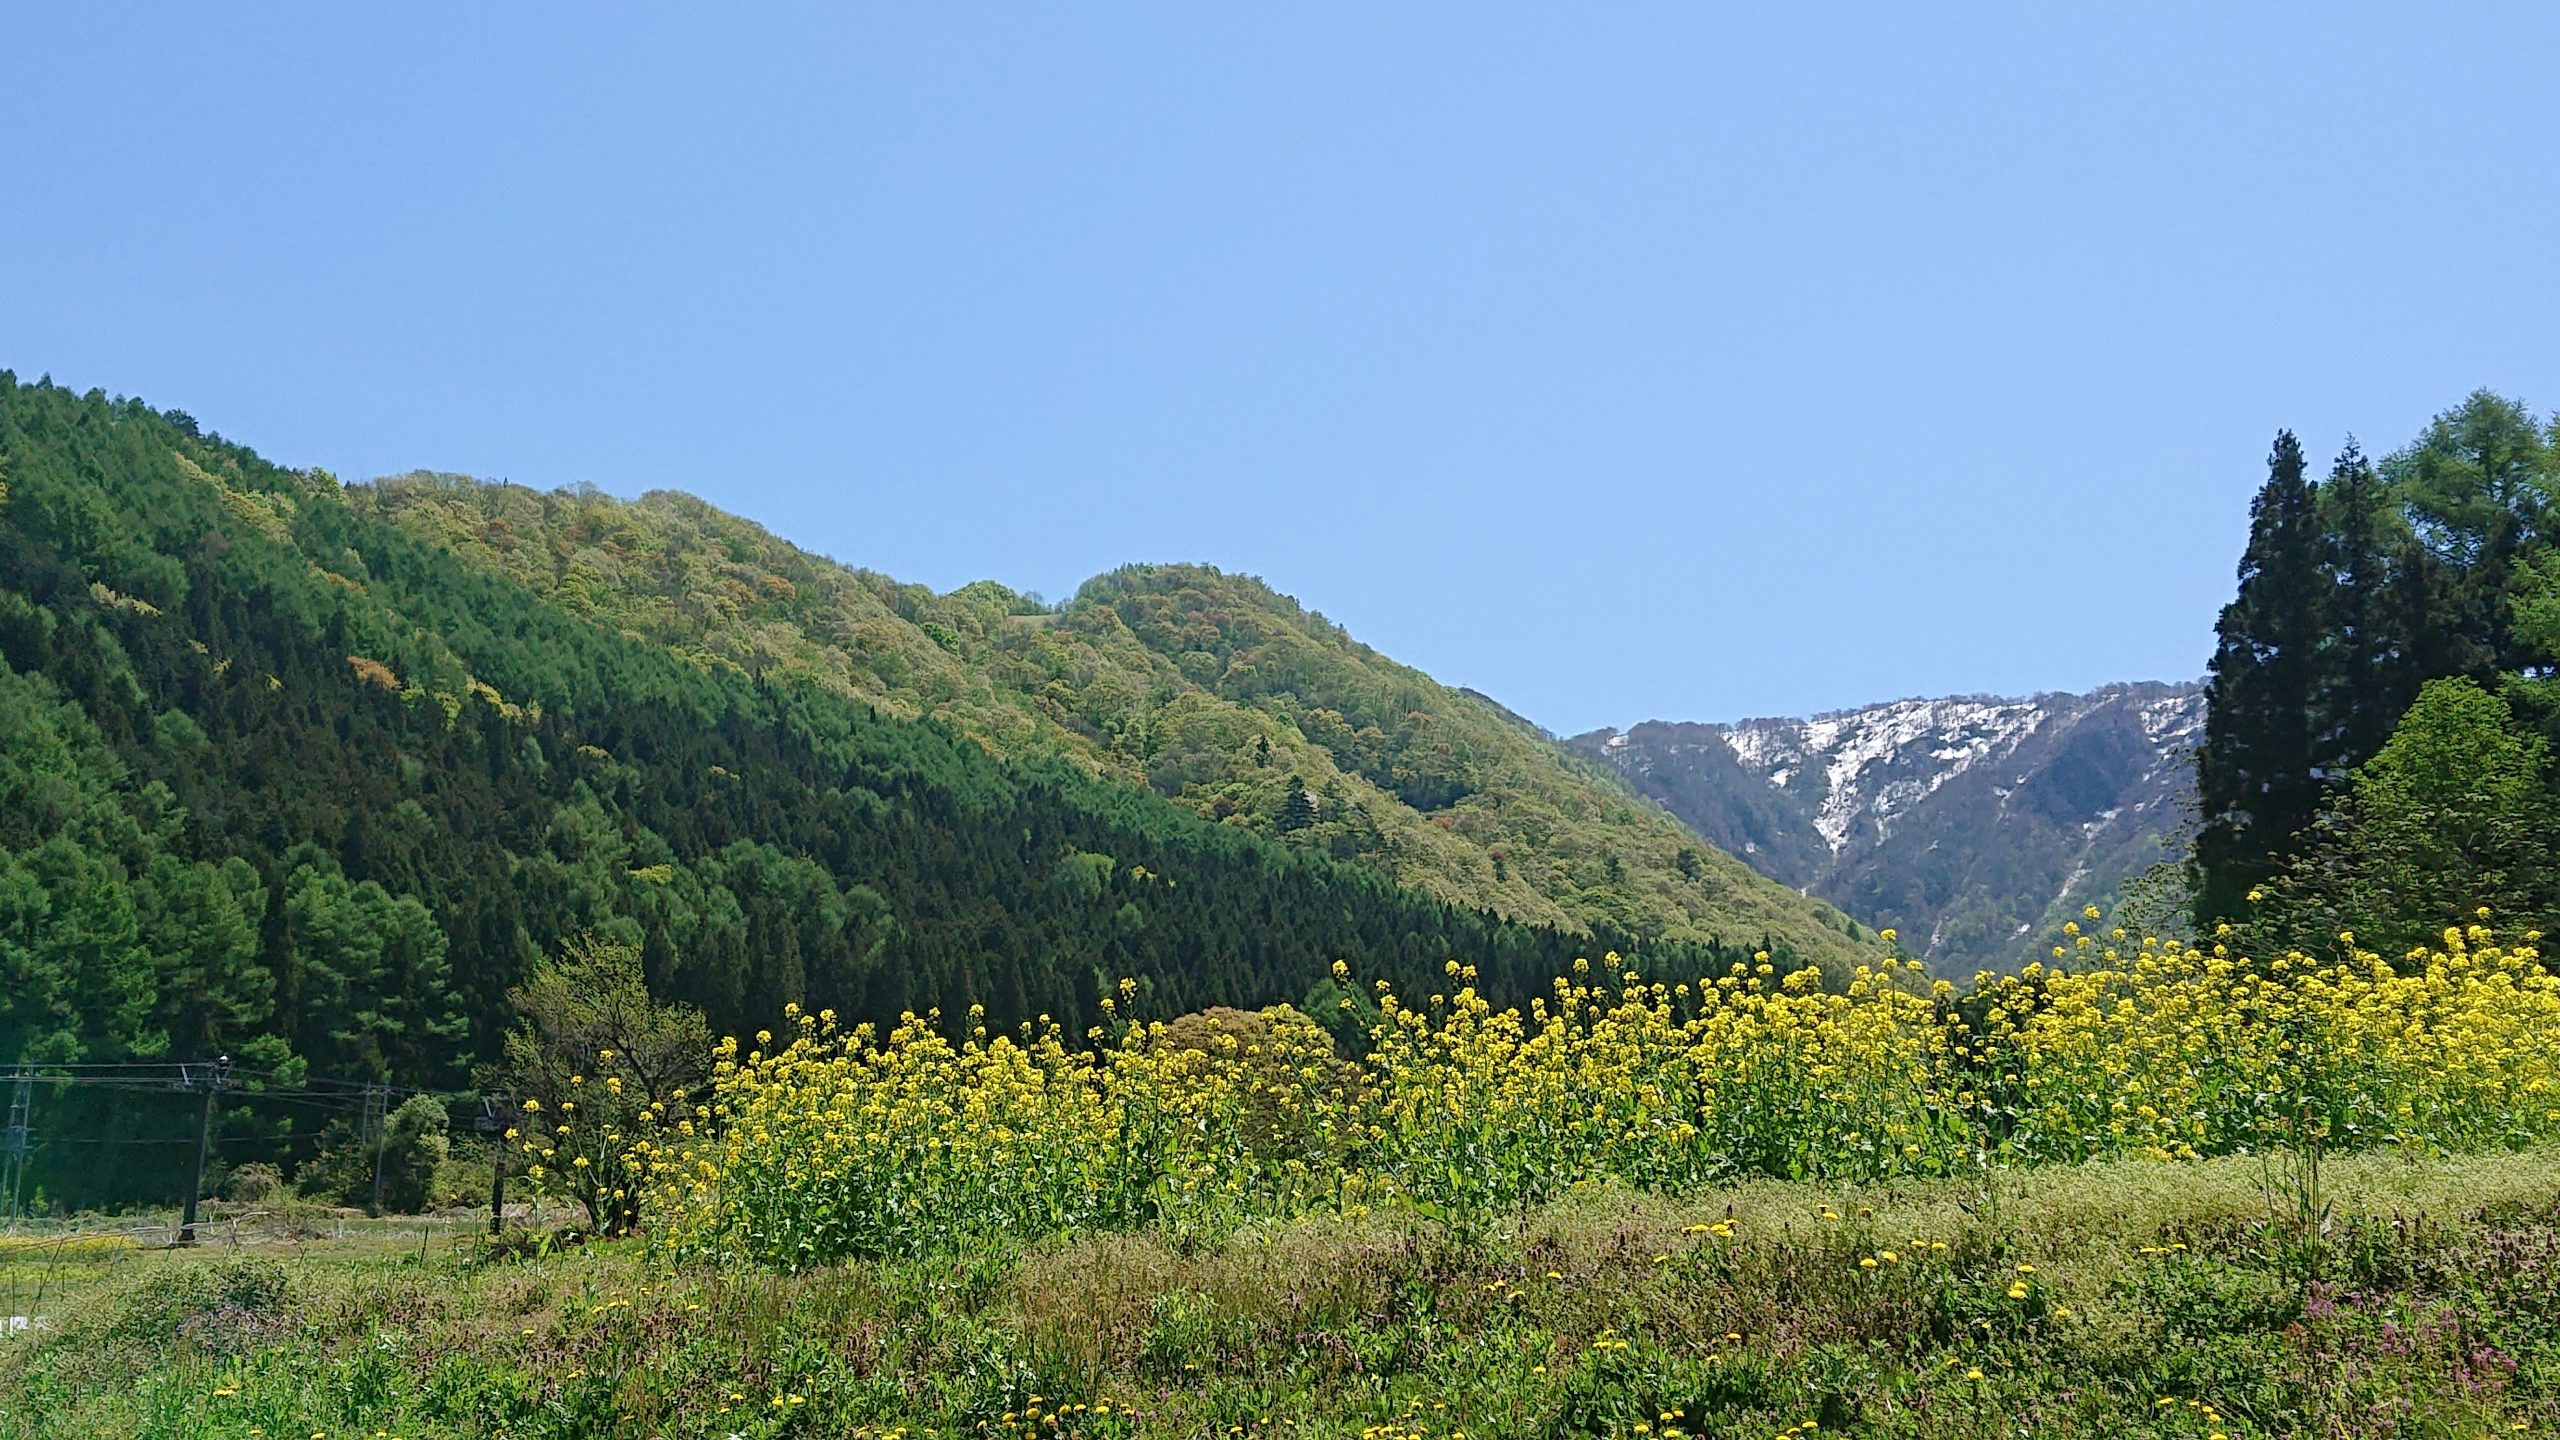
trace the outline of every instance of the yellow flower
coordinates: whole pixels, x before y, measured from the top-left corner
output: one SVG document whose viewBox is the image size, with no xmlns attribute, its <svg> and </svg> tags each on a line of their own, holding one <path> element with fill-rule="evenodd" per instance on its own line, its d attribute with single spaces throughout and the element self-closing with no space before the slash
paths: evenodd
<svg viewBox="0 0 2560 1440">
<path fill-rule="evenodd" d="M 1363 1213 L 1411 1197 L 1497 1207 L 1543 1191 L 1694 1182 L 1746 1144 L 1817 1180 L 1881 1182 L 1954 1173 L 1977 1162 L 1972 1138 L 1946 1129 L 1946 1116 L 2007 1106 L 2017 1117 L 2004 1144 L 2020 1164 L 2138 1156 L 2174 1160 L 2260 1148 L 2266 1137 L 2214 1099 L 2235 1089 L 2284 1096 L 2317 1056 L 2323 1083 L 2405 1145 L 2513 1144 L 2505 1116 L 2530 1139 L 2560 1133 L 2560 1061 L 2537 1039 L 2560 1027 L 2560 985 L 2537 956 L 2473 926 L 2401 960 L 2242 957 L 2145 936 L 2138 952 L 2084 949 L 2076 972 L 2043 968 L 1903 990 L 1890 966 L 1859 971 L 1837 986 L 1757 956 L 1718 975 L 1645 984 L 1621 961 L 1593 986 L 1588 961 L 1522 1010 L 1495 1009 L 1469 982 L 1431 1008 L 1408 1005 L 1382 981 L 1367 1054 L 1346 1063 L 1311 1024 L 1303 1041 L 1283 1026 L 1175 1043 L 1162 1022 L 1071 1036 L 1045 1020 L 1002 1034 L 913 1015 L 885 1032 L 811 1027 L 773 1054 L 724 1044 L 703 1124 L 679 1114 L 640 1136 L 599 1135 L 590 1164 L 625 1166 L 670 1253 L 711 1259 L 754 1258 L 759 1235 L 861 1234 L 874 1224 L 848 1197 L 898 1193 L 929 1239 L 972 1243 L 983 1215 L 1041 1215 L 1066 1232 L 1127 1222 L 1100 1211 L 1085 1175 L 1131 1175 L 1169 1220 Z M 1288 1131 L 1275 1159 L 1269 1117 Z M 1728 1219 L 1703 1232 L 1733 1238 Z"/>
</svg>

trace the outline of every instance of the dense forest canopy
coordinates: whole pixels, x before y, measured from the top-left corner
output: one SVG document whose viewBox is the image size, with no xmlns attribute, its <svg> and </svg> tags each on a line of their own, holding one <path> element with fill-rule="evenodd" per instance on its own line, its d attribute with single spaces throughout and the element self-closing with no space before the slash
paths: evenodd
<svg viewBox="0 0 2560 1440">
<path fill-rule="evenodd" d="M 1539 741 L 1500 751 L 1407 672 L 1339 721 L 1377 748 L 1367 770 L 1342 770 L 1271 714 L 1193 690 L 1142 690 L 1124 720 L 1162 737 L 1135 748 L 1022 743 L 816 665 L 759 663 L 722 621 L 752 610 L 725 586 L 666 597 L 655 620 L 640 586 L 564 585 L 584 551 L 615 556 L 614 535 L 580 533 L 569 567 L 541 586 L 454 550 L 322 472 L 279 468 L 176 414 L 0 374 L 0 1063 L 235 1059 L 254 1090 L 314 1076 L 432 1088 L 470 1085 L 509 1024 L 507 995 L 537 959 L 586 934 L 639 949 L 652 990 L 748 1031 L 795 999 L 868 1019 L 981 1005 L 997 1025 L 1048 1014 L 1080 1029 L 1120 977 L 1134 977 L 1155 1012 L 1329 996 L 1335 958 L 1424 993 L 1451 955 L 1478 965 L 1488 993 L 1524 999 L 1579 956 L 1616 948 L 1692 972 L 1762 949 L 1836 964 L 1852 947 L 1828 916 L 1757 881 L 1713 924 L 1719 871 L 1630 797 L 1550 787 L 1623 810 L 1624 852 L 1590 859 L 1586 902 L 1497 909 L 1409 849 L 1327 835 L 1395 782 L 1425 787 L 1446 772 L 1399 756 L 1493 748 L 1498 767 Z M 1175 586 L 1116 576 L 1060 615 L 983 588 L 900 601 L 919 615 L 882 645 L 836 634 L 835 649 L 946 702 L 995 684 L 906 648 L 931 625 L 977 624 L 973 643 L 1022 672 L 1062 664 L 1036 642 L 1084 626 L 1121 636 L 1189 622 L 1185 587 L 1226 578 L 1188 571 Z M 182 1107 L 112 1096 L 66 1099 L 47 1116 L 36 1182 L 60 1203 L 174 1192 Z M 1291 615 L 1241 648 L 1270 663 L 1310 653 L 1390 670 L 1311 617 Z M 246 1102 L 226 1109 L 225 1154 L 244 1159 L 308 1139 L 290 1110 Z M 1083 735 L 1070 721 L 1011 698 L 985 711 L 1028 734 Z M 800 572 L 810 591 L 897 586 L 832 568 Z M 1219 806 L 1219 786 L 1270 810 L 1259 825 Z M 1519 860 L 1551 880 L 1574 852 L 1560 846 Z M 691 502 L 658 502 L 702 517 L 704 542 L 732 523 Z M 1235 675 L 1219 672 L 1238 693 L 1270 694 L 1278 682 Z M 1148 784 L 1098 761 L 1142 755 Z M 573 514 L 609 501 L 537 496 Z M 767 623 L 777 652 L 804 641 Z M 1132 650 L 1129 671 L 1165 673 Z"/>
<path fill-rule="evenodd" d="M 940 720 L 1009 757 L 1060 757 L 1093 774 L 1152 791 L 1211 819 L 1353 860 L 1454 904 L 1568 929 L 1599 925 L 1692 941 L 1763 929 L 1835 964 L 1854 954 L 1839 912 L 1778 887 L 1688 833 L 1609 774 L 1495 705 L 1391 661 L 1257 580 L 1198 565 L 1131 566 L 1094 579 L 1056 608 L 986 581 L 944 595 L 814 556 L 687 495 L 660 492 L 626 503 L 590 490 L 547 494 L 447 476 L 409 475 L 350 489 L 349 504 L 540 593 L 554 605 L 657 640 L 703 664 L 752 676 L 790 675 L 892 714 Z"/>
</svg>

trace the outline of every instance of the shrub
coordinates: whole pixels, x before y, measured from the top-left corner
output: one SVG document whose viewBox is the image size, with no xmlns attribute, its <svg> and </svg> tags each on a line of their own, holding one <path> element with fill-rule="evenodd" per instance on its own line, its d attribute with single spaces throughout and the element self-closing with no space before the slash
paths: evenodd
<svg viewBox="0 0 2560 1440">
<path fill-rule="evenodd" d="M 225 1179 L 223 1190 L 224 1197 L 235 1202 L 255 1204 L 273 1200 L 283 1189 L 283 1178 L 280 1170 L 274 1165 L 263 1163 L 248 1163 L 233 1168 Z"/>
<path fill-rule="evenodd" d="M 450 1144 L 446 1131 L 447 1117 L 443 1102 L 429 1095 L 414 1096 L 393 1111 L 386 1125 L 380 1160 L 382 1207 L 390 1213 L 415 1213 L 431 1206 L 436 1176 L 449 1154 Z"/>
<path fill-rule="evenodd" d="M 231 1258 L 210 1264 L 166 1269 L 151 1275 L 124 1303 L 107 1328 L 116 1338 L 156 1345 L 177 1341 L 192 1342 L 223 1353 L 243 1353 L 293 1327 L 292 1288 L 284 1265 L 271 1259 Z"/>
<path fill-rule="evenodd" d="M 565 1195 L 579 1204 L 598 1233 L 619 1235 L 638 1224 L 643 1194 L 639 1162 L 650 1154 L 654 1136 L 692 1129 L 693 1093 L 708 1073 L 709 1029 L 699 1010 L 656 1002 L 648 990 L 638 951 L 630 947 L 583 939 L 570 944 L 559 959 L 545 961 L 508 997 L 521 1022 L 504 1039 L 505 1073 L 524 1098 L 524 1123 L 505 1134 L 526 1151 L 524 1174 L 537 1191 Z"/>
<path fill-rule="evenodd" d="M 343 1120 L 333 1122 L 323 1133 L 320 1151 L 296 1176 L 299 1190 L 307 1197 L 329 1203 L 373 1208 L 379 1169 L 381 1209 L 387 1213 L 416 1213 L 433 1203 L 435 1178 L 450 1152 L 443 1101 L 422 1095 L 410 1098 L 388 1116 L 378 1137 L 369 1140 L 362 1127 Z"/>
</svg>

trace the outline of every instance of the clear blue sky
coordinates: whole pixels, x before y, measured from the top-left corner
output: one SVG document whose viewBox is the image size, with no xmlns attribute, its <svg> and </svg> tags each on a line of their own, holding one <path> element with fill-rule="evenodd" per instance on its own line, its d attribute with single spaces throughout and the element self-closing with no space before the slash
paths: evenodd
<svg viewBox="0 0 2560 1440">
<path fill-rule="evenodd" d="M 2129 6 L 1657 7 L 1291 6 L 507 7 L 19 7 L 0 38 L 0 366 L 178 406 L 278 459 L 360 477 L 420 466 L 616 492 L 687 488 L 823 553 L 944 588 L 985 576 L 1056 596 L 1127 560 L 1194 559 L 1261 574 L 1391 654 L 1498 696 L 1551 727 L 1797 712 L 1917 693 L 2055 688 L 2200 672 L 2272 431 L 2290 424 L 2323 459 L 2350 430 L 2387 449 L 2476 385 L 2560 405 L 2560 7 Z"/>
</svg>

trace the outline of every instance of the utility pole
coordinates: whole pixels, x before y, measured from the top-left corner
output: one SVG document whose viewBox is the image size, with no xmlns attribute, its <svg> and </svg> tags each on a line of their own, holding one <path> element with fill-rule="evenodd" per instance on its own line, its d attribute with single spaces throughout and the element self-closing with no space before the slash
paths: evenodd
<svg viewBox="0 0 2560 1440">
<path fill-rule="evenodd" d="M 21 1063 L 14 1071 L 12 1096 L 6 1130 L 0 1133 L 0 1207 L 5 1207 L 5 1219 L 13 1226 L 22 1216 L 22 1195 L 30 1135 L 31 1100 L 33 1077 L 31 1068 Z"/>
<path fill-rule="evenodd" d="M 368 1214 L 378 1217 L 382 1212 L 382 1203 L 384 1155 L 387 1142 L 386 1127 L 383 1122 L 384 1088 L 377 1084 L 368 1084 L 365 1094 L 364 1124 L 373 1143 L 374 1159 L 372 1192 Z"/>
<path fill-rule="evenodd" d="M 475 1120 L 475 1129 L 488 1138 L 486 1142 L 493 1162 L 493 1176 L 490 1197 L 489 1234 L 494 1237 L 502 1233 L 507 1156 L 497 1099 L 484 1097 L 483 1113 Z"/>
<path fill-rule="evenodd" d="M 184 1197 L 183 1217 L 177 1245 L 194 1245 L 198 1206 L 209 1155 L 211 1128 L 217 1093 L 225 1084 L 230 1065 L 229 1056 L 224 1056 L 199 1079 L 195 1067 L 188 1067 L 184 1073 L 190 1085 L 202 1091 L 198 1134 L 192 1175 Z"/>
</svg>

